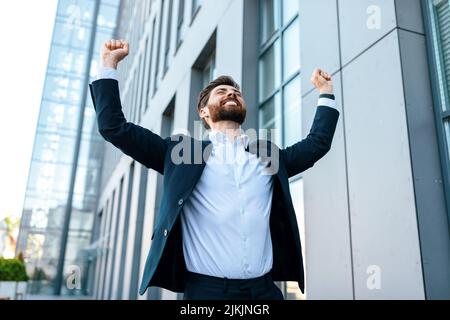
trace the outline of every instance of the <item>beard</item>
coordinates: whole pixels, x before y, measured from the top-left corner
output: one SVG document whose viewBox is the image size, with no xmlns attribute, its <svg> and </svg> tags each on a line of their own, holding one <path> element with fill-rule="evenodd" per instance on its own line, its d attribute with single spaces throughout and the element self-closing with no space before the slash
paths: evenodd
<svg viewBox="0 0 450 320">
<path fill-rule="evenodd" d="M 225 121 L 232 121 L 238 123 L 240 126 L 245 120 L 247 111 L 245 106 L 241 105 L 237 99 L 228 99 L 219 103 L 221 105 L 217 104 L 211 105 L 210 104 L 209 109 L 211 120 L 212 122 Z M 226 106 L 225 103 L 230 101 L 233 101 L 238 105 L 234 106 Z"/>
</svg>

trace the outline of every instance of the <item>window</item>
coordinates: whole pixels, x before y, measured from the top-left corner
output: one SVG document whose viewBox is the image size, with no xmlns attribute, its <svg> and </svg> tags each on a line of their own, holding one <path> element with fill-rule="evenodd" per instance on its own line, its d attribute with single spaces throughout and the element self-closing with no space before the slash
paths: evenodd
<svg viewBox="0 0 450 320">
<path fill-rule="evenodd" d="M 299 226 L 300 235 L 302 246 L 302 253 L 305 258 L 305 234 L 304 203 L 303 180 L 304 179 L 300 178 L 290 183 L 290 189 L 294 207 L 296 213 L 297 219 Z M 297 282 L 291 282 L 289 281 L 284 284 L 285 290 L 285 296 L 286 300 L 305 300 L 305 296 L 300 290 L 298 286 Z"/>
<path fill-rule="evenodd" d="M 216 55 L 215 50 L 208 58 L 206 62 L 205 66 L 202 71 L 202 88 L 206 87 L 210 82 L 216 78 Z M 199 137 L 201 138 L 205 138 L 206 132 L 206 128 L 202 125 L 200 128 Z"/>
<path fill-rule="evenodd" d="M 429 0 L 424 4 L 425 12 L 425 16 L 428 21 L 427 28 L 428 36 L 427 38 L 430 52 L 429 56 L 432 73 L 434 100 L 437 104 L 435 107 L 438 133 L 438 138 L 440 146 L 441 160 L 447 205 L 447 212 L 450 219 L 450 95 L 450 0 Z"/>
<path fill-rule="evenodd" d="M 115 267 L 116 265 L 115 260 L 116 262 L 117 247 L 119 230 L 121 211 L 122 194 L 123 188 L 124 179 L 123 176 L 120 182 L 118 197 L 118 202 L 116 210 L 114 212 L 115 217 L 116 215 L 115 222 L 115 226 L 113 226 L 115 230 L 114 235 L 114 239 L 111 244 L 111 252 L 112 256 L 111 261 L 110 279 L 109 281 L 110 285 L 110 289 L 108 291 L 108 300 L 111 300 L 112 296 L 113 290 L 114 277 L 117 271 Z"/>
<path fill-rule="evenodd" d="M 133 86 L 133 102 L 131 108 L 132 108 L 131 112 L 132 112 L 131 120 L 132 122 L 136 122 L 137 120 L 137 111 L 138 95 L 139 81 L 138 83 L 139 70 L 138 68 L 140 63 L 139 63 L 135 70 L 133 80 L 134 85 Z"/>
<path fill-rule="evenodd" d="M 265 138 L 269 139 L 281 146 L 292 145 L 301 139 L 301 120 L 300 105 L 301 101 L 300 88 L 300 43 L 298 1 L 288 0 L 279 1 L 273 0 L 260 0 L 260 46 L 259 69 L 259 128 L 269 130 Z"/>
<path fill-rule="evenodd" d="M 179 0 L 178 14 L 177 23 L 177 34 L 176 38 L 177 48 L 181 45 L 184 34 L 184 18 L 185 4 L 185 0 Z"/>
<path fill-rule="evenodd" d="M 131 210 L 131 204 L 133 191 L 134 177 L 135 164 L 132 162 L 129 169 L 127 185 L 127 191 L 126 195 L 124 194 L 126 202 L 124 222 L 122 237 L 121 238 L 122 242 L 120 256 L 120 260 L 118 285 L 116 299 L 120 299 L 127 298 L 122 296 L 124 290 L 125 280 L 125 267 L 127 252 L 127 243 L 129 231 L 129 225 Z"/>
<path fill-rule="evenodd" d="M 260 25 L 261 31 L 261 44 L 269 40 L 270 38 L 278 28 L 279 23 L 278 18 L 279 20 L 279 14 L 278 12 L 279 6 L 276 4 L 277 0 L 267 0 L 265 1 L 261 1 L 261 21 Z"/>
<path fill-rule="evenodd" d="M 300 77 L 297 76 L 292 80 L 284 87 L 283 100 L 282 104 L 283 106 L 283 114 L 287 115 L 284 119 L 284 135 L 285 145 L 291 145 L 295 143 L 300 140 L 301 134 L 301 111 L 300 107 L 301 103 L 300 84 Z"/>
<path fill-rule="evenodd" d="M 158 88 L 160 80 L 160 76 L 159 74 L 160 70 L 159 66 L 160 54 L 161 45 L 162 29 L 162 25 L 164 8 L 165 0 L 162 0 L 161 3 L 159 18 L 158 41 L 157 49 L 155 54 L 156 54 L 155 74 L 154 75 L 154 88 L 153 95 L 155 94 Z"/>
<path fill-rule="evenodd" d="M 147 11 L 147 16 L 150 16 L 151 12 L 151 9 L 153 0 L 147 0 L 148 4 Z"/>
<path fill-rule="evenodd" d="M 147 73 L 147 70 L 149 70 L 148 64 L 149 56 L 150 48 L 149 50 L 150 45 L 148 37 L 146 39 L 144 53 L 144 60 L 142 68 L 143 68 L 143 78 L 140 80 L 144 83 L 142 83 L 142 88 L 140 96 L 140 102 L 139 106 L 140 110 L 140 117 L 142 113 L 142 109 L 145 111 L 147 108 L 147 102 L 149 82 L 149 73 Z"/>
<path fill-rule="evenodd" d="M 281 111 L 281 103 L 280 94 L 276 94 L 260 106 L 259 114 L 259 118 L 260 128 L 270 130 L 265 138 L 276 142 L 281 141 L 281 137 L 279 131 L 272 131 L 269 129 L 280 128 L 282 127 L 281 118 L 282 120 Z"/>
<path fill-rule="evenodd" d="M 271 96 L 281 84 L 281 62 L 280 45 L 279 41 L 277 41 L 272 45 L 261 55 L 260 60 L 260 87 L 259 94 L 261 100 Z"/>
<path fill-rule="evenodd" d="M 200 120 L 197 108 L 198 99 L 198 95 L 210 81 L 217 77 L 216 66 L 216 31 L 211 36 L 198 56 L 192 67 L 191 74 L 191 83 L 190 90 L 189 105 L 192 106 L 189 110 L 188 130 L 192 133 L 195 139 L 207 139 L 207 132 L 201 120 Z"/>
<path fill-rule="evenodd" d="M 137 191 L 139 195 L 138 200 L 136 222 L 136 227 L 134 235 L 133 250 L 133 260 L 131 275 L 129 297 L 130 300 L 136 300 L 138 292 L 139 284 L 140 268 L 141 258 L 141 254 L 143 231 L 145 212 L 145 208 L 147 188 L 147 184 L 148 170 L 145 166 L 141 165 L 139 167 L 140 175 L 139 182 L 139 186 Z"/>
<path fill-rule="evenodd" d="M 202 0 L 192 0 L 192 5 L 191 20 L 191 24 L 195 18 L 197 14 L 200 9 Z"/>
<path fill-rule="evenodd" d="M 150 55 L 150 60 L 148 70 L 148 83 L 146 95 L 147 102 L 145 105 L 145 110 L 147 110 L 149 103 L 150 98 L 151 86 L 150 80 L 152 75 L 152 71 L 153 53 L 153 45 L 155 37 L 156 19 L 157 18 L 154 18 L 152 24 L 152 29 L 150 45 L 148 49 L 148 55 Z"/>
<path fill-rule="evenodd" d="M 106 248 L 109 244 L 109 231 L 111 228 L 111 223 L 113 211 L 115 194 L 115 189 L 112 194 L 112 198 L 110 198 L 107 202 L 105 213 L 106 214 L 105 218 L 105 222 L 103 226 L 103 230 L 102 235 L 103 237 L 102 248 Z M 106 277 L 108 272 L 107 265 L 108 265 L 109 251 L 105 249 L 102 254 L 100 270 L 100 274 L 101 280 L 99 284 L 99 289 L 98 293 L 99 293 L 98 299 L 105 299 L 106 293 L 105 287 L 106 281 Z"/>
<path fill-rule="evenodd" d="M 208 59 L 202 72 L 202 81 L 203 87 L 206 87 L 215 77 L 216 70 L 215 51 L 210 55 Z"/>
<path fill-rule="evenodd" d="M 115 210 L 115 202 L 116 190 L 114 190 L 112 194 L 109 211 L 107 218 L 107 228 L 104 233 L 105 241 L 105 247 L 109 249 L 111 244 L 112 236 L 111 237 L 112 223 Z M 102 286 L 102 299 L 106 299 L 109 294 L 110 289 L 109 288 L 110 283 L 107 281 L 107 277 L 112 271 L 108 269 L 109 265 L 110 257 L 111 250 L 105 250 L 104 268 L 102 278 L 103 283 Z"/>
<path fill-rule="evenodd" d="M 173 0 L 169 0 L 168 17 L 167 21 L 166 22 L 166 38 L 165 45 L 164 66 L 164 75 L 167 71 L 170 63 L 170 48 L 171 36 L 172 14 Z"/>
<path fill-rule="evenodd" d="M 137 68 L 138 68 L 138 81 L 136 95 L 136 103 L 135 107 L 136 111 L 135 119 L 136 123 L 139 123 L 141 118 L 142 108 L 142 95 L 141 91 L 143 90 L 143 84 L 144 70 L 145 66 L 142 64 L 146 63 L 144 62 L 144 58 L 141 54 L 139 61 Z M 145 50 L 144 53 L 145 55 Z"/>
</svg>

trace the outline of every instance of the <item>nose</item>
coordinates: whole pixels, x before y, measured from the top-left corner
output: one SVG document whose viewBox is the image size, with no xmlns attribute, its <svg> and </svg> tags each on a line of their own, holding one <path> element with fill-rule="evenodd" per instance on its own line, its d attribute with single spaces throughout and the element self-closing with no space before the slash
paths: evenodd
<svg viewBox="0 0 450 320">
<path fill-rule="evenodd" d="M 228 92 L 227 97 L 232 97 L 236 98 L 236 93 L 235 92 L 231 90 L 231 91 Z"/>
</svg>

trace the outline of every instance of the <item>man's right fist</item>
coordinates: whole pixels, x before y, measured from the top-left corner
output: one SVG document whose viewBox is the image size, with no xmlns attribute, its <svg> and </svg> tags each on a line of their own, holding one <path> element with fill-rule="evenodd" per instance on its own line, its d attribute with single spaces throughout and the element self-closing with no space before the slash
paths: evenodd
<svg viewBox="0 0 450 320">
<path fill-rule="evenodd" d="M 101 54 L 101 59 L 103 67 L 108 67 L 116 69 L 119 62 L 127 56 L 129 52 L 129 45 L 127 41 L 121 40 L 114 40 L 106 41 L 102 47 Z"/>
</svg>

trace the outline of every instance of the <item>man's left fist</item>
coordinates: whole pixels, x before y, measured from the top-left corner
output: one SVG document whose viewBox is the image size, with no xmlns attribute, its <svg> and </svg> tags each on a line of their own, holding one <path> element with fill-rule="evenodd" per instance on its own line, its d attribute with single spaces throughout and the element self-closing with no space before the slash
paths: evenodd
<svg viewBox="0 0 450 320">
<path fill-rule="evenodd" d="M 333 94 L 333 84 L 331 76 L 329 74 L 318 68 L 313 71 L 313 73 L 311 79 L 311 83 L 319 90 L 320 94 L 324 94 L 325 93 L 329 94 Z"/>
</svg>

